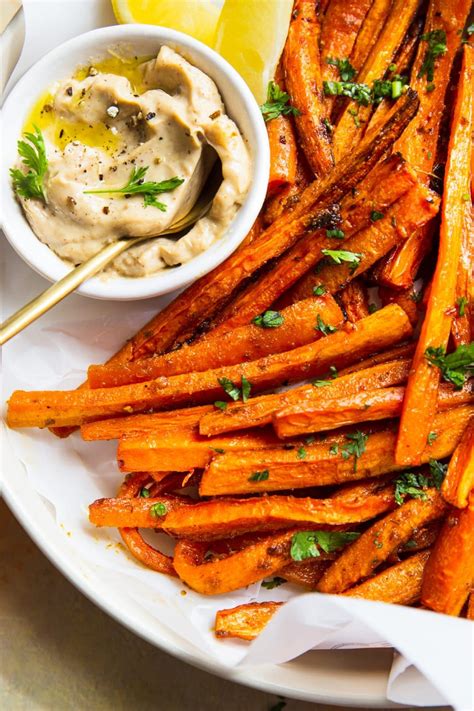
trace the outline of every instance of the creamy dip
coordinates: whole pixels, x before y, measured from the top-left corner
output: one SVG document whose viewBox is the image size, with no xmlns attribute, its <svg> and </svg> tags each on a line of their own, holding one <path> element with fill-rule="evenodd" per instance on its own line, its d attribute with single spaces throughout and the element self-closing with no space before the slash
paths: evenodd
<svg viewBox="0 0 474 711">
<path fill-rule="evenodd" d="M 122 75 L 101 70 L 101 63 L 55 86 L 37 114 L 42 119 L 48 166 L 44 181 L 45 200 L 19 198 L 34 233 L 61 258 L 76 265 L 94 255 L 106 244 L 124 236 L 155 236 L 191 209 L 216 157 L 221 161 L 223 179 L 208 214 L 199 220 L 189 232 L 180 238 L 160 237 L 131 248 L 113 262 L 110 270 L 123 276 L 138 277 L 150 275 L 166 267 L 185 263 L 208 248 L 223 235 L 244 199 L 250 184 L 251 164 L 247 147 L 236 125 L 227 115 L 216 85 L 209 77 L 167 46 L 162 46 L 156 58 L 138 64 L 132 84 L 129 70 Z M 145 181 L 159 182 L 177 177 L 184 181 L 173 190 L 155 196 L 166 207 L 164 212 L 153 205 L 146 206 L 143 196 L 106 193 L 89 194 L 84 191 L 122 188 L 128 183 L 133 170 L 147 168 Z"/>
</svg>

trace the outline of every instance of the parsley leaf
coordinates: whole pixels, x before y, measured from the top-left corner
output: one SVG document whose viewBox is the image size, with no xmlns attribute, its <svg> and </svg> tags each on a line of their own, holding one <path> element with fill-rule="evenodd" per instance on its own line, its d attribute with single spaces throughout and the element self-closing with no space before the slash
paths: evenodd
<svg viewBox="0 0 474 711">
<path fill-rule="evenodd" d="M 266 589 L 271 590 L 284 584 L 287 582 L 284 578 L 277 576 L 276 576 L 270 580 L 266 581 L 266 580 L 262 581 L 261 585 Z"/>
<path fill-rule="evenodd" d="M 364 452 L 366 448 L 366 443 L 369 436 L 359 431 L 354 432 L 356 433 L 350 433 L 345 435 L 346 439 L 350 441 L 342 447 L 341 456 L 345 460 L 354 455 L 354 472 L 357 471 L 357 466 L 358 460 Z"/>
<path fill-rule="evenodd" d="M 305 531 L 295 533 L 292 539 L 291 550 L 291 556 L 293 560 L 298 562 L 310 558 L 320 557 L 320 548 L 324 553 L 329 553 L 338 550 L 348 543 L 358 538 L 360 534 L 357 532 Z"/>
<path fill-rule="evenodd" d="M 144 487 L 142 487 L 140 491 L 140 497 L 147 498 L 151 497 L 150 496 L 150 492 L 148 488 Z"/>
<path fill-rule="evenodd" d="M 284 318 L 280 312 L 272 310 L 268 310 L 253 318 L 252 322 L 256 325 L 262 328 L 276 328 L 280 326 L 284 323 Z"/>
<path fill-rule="evenodd" d="M 164 503 L 160 502 L 159 502 L 150 507 L 149 512 L 152 517 L 157 518 L 166 515 L 167 511 L 167 507 Z"/>
<path fill-rule="evenodd" d="M 12 179 L 14 189 L 17 194 L 26 199 L 40 199 L 46 202 L 43 182 L 48 166 L 44 141 L 42 133 L 38 127 L 34 125 L 34 133 L 28 132 L 24 134 L 25 140 L 19 140 L 17 145 L 19 154 L 22 159 L 22 163 L 30 169 L 26 174 L 21 170 L 17 168 L 10 168 L 10 175 Z"/>
<path fill-rule="evenodd" d="M 432 431 L 430 431 L 427 437 L 427 443 L 429 446 L 433 446 L 432 445 L 436 439 L 437 439 L 438 435 L 436 432 Z"/>
<path fill-rule="evenodd" d="M 339 229 L 327 229 L 326 232 L 326 236 L 329 238 L 342 239 L 340 240 L 344 239 L 345 235 L 344 231 Z"/>
<path fill-rule="evenodd" d="M 143 203 L 145 207 L 150 206 L 154 206 L 162 211 L 166 211 L 166 205 L 156 200 L 156 195 L 161 193 L 173 191 L 185 181 L 177 176 L 170 179 L 157 182 L 151 181 L 145 182 L 144 178 L 149 168 L 148 166 L 138 168 L 134 167 L 127 183 L 122 188 L 109 188 L 94 190 L 86 190 L 83 194 L 121 194 L 126 196 L 137 195 L 143 195 Z"/>
<path fill-rule="evenodd" d="M 257 471 L 252 474 L 248 477 L 248 481 L 253 482 L 257 482 L 264 481 L 268 480 L 269 476 L 269 471 L 270 470 L 266 469 L 265 470 Z"/>
<path fill-rule="evenodd" d="M 343 96 L 353 100 L 364 106 L 369 106 L 373 101 L 371 88 L 367 84 L 361 83 L 355 83 L 339 81 L 323 81 L 323 90 L 325 95 L 338 96 Z"/>
<path fill-rule="evenodd" d="M 459 297 L 456 302 L 456 304 L 458 312 L 458 316 L 460 317 L 464 317 L 465 315 L 466 306 L 468 305 L 468 300 L 467 298 L 463 296 L 464 297 Z"/>
<path fill-rule="evenodd" d="M 319 313 L 317 316 L 317 325 L 315 326 L 315 330 L 317 330 L 321 332 L 324 336 L 329 335 L 337 331 L 337 328 L 329 324 L 326 324 L 321 317 Z"/>
<path fill-rule="evenodd" d="M 370 218 L 371 222 L 375 222 L 383 218 L 384 216 L 385 215 L 381 212 L 376 210 L 372 210 L 370 214 Z"/>
<path fill-rule="evenodd" d="M 324 387 L 332 384 L 330 380 L 319 380 L 317 379 L 312 381 L 312 385 L 319 388 L 320 387 Z"/>
<path fill-rule="evenodd" d="M 427 48 L 425 54 L 423 63 L 418 74 L 419 79 L 425 75 L 428 82 L 433 82 L 434 77 L 435 63 L 436 58 L 443 54 L 447 51 L 446 36 L 446 32 L 440 28 L 421 35 L 421 40 L 427 42 Z"/>
<path fill-rule="evenodd" d="M 320 284 L 314 287 L 313 288 L 313 294 L 316 296 L 321 296 L 327 293 L 325 292 L 327 291 L 325 286 Z"/>
<path fill-rule="evenodd" d="M 302 460 L 306 458 L 307 454 L 307 453 L 306 449 L 302 446 L 298 449 L 296 456 L 298 460 Z"/>
<path fill-rule="evenodd" d="M 448 465 L 440 462 L 434 459 L 430 459 L 429 461 L 430 477 L 434 486 L 439 490 L 443 482 L 447 471 Z"/>
<path fill-rule="evenodd" d="M 355 270 L 360 262 L 363 255 L 359 253 L 355 253 L 350 251 L 344 250 L 337 250 L 323 249 L 322 252 L 323 255 L 332 259 L 332 261 L 339 265 L 345 262 L 351 265 L 352 270 Z"/>
<path fill-rule="evenodd" d="M 226 393 L 231 399 L 235 401 L 239 400 L 241 395 L 241 391 L 231 380 L 226 377 L 218 378 L 219 383 Z"/>
<path fill-rule="evenodd" d="M 251 389 L 251 384 L 245 376 L 242 376 L 241 381 L 241 389 L 242 401 L 245 403 L 248 399 L 250 395 Z"/>
<path fill-rule="evenodd" d="M 215 407 L 224 411 L 227 409 L 228 403 L 224 401 L 215 401 L 214 404 Z"/>
<path fill-rule="evenodd" d="M 241 386 L 240 388 L 236 385 L 227 377 L 218 378 L 219 383 L 226 393 L 233 401 L 237 401 L 241 398 L 244 403 L 248 400 L 251 390 L 251 384 L 245 376 L 242 376 L 241 381 Z M 227 409 L 221 405 L 227 406 L 227 404 L 220 401 L 217 401 L 213 404 L 221 409 Z"/>
<path fill-rule="evenodd" d="M 328 57 L 326 59 L 327 64 L 337 67 L 341 81 L 345 82 L 349 82 L 353 79 L 356 74 L 356 70 L 350 63 L 349 59 L 339 59 Z"/>
<path fill-rule="evenodd" d="M 434 486 L 439 490 L 444 479 L 447 470 L 447 466 L 434 459 L 429 459 L 429 476 L 419 472 L 415 473 L 411 472 L 407 472 L 400 475 L 395 480 L 395 489 L 394 494 L 395 502 L 399 505 L 403 504 L 406 497 L 417 498 L 423 500 L 427 498 L 425 489 Z"/>
<path fill-rule="evenodd" d="M 430 364 L 440 369 L 444 380 L 453 383 L 458 390 L 463 387 L 465 379 L 470 373 L 474 372 L 474 341 L 467 345 L 461 345 L 452 353 L 446 354 L 443 347 L 430 347 L 426 349 L 425 356 Z"/>
<path fill-rule="evenodd" d="M 267 90 L 267 102 L 260 106 L 260 109 L 265 121 L 267 122 L 282 115 L 299 115 L 300 111 L 296 108 L 291 106 L 289 103 L 290 98 L 288 94 L 280 89 L 280 87 L 274 81 L 270 81 Z"/>
</svg>

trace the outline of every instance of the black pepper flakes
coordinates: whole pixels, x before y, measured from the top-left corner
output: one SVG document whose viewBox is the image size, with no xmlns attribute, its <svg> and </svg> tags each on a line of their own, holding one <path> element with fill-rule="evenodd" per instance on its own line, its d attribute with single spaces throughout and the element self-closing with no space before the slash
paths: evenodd
<svg viewBox="0 0 474 711">
<path fill-rule="evenodd" d="M 68 87 L 66 90 L 66 94 L 69 96 L 72 96 L 73 95 L 73 91 L 72 87 Z"/>
<path fill-rule="evenodd" d="M 102 209 L 102 212 L 106 215 L 108 215 L 110 210 L 108 206 L 104 206 Z"/>
<path fill-rule="evenodd" d="M 146 114 L 145 119 L 146 120 L 148 121 L 152 119 L 156 116 L 156 113 L 154 112 L 150 112 Z"/>
</svg>

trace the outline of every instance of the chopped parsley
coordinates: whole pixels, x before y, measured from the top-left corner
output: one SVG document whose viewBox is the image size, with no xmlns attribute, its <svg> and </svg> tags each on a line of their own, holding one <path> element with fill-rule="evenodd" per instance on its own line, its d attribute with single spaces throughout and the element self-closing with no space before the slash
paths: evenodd
<svg viewBox="0 0 474 711">
<path fill-rule="evenodd" d="M 248 481 L 253 482 L 259 482 L 268 480 L 269 476 L 269 471 L 270 470 L 266 469 L 265 470 L 257 471 L 253 473 L 248 477 Z"/>
<path fill-rule="evenodd" d="M 276 576 L 270 580 L 265 581 L 267 580 L 262 581 L 261 585 L 266 589 L 271 590 L 284 584 L 287 582 L 284 578 L 277 576 Z"/>
<path fill-rule="evenodd" d="M 242 376 L 241 381 L 241 389 L 242 401 L 245 403 L 248 399 L 250 395 L 251 389 L 251 384 L 245 376 Z"/>
<path fill-rule="evenodd" d="M 307 453 L 306 449 L 302 446 L 297 451 L 296 456 L 298 460 L 302 460 L 306 458 L 307 454 Z"/>
<path fill-rule="evenodd" d="M 22 163 L 30 170 L 25 174 L 22 170 L 15 168 L 10 168 L 10 174 L 15 192 L 20 196 L 26 199 L 39 199 L 46 203 L 43 182 L 48 166 L 44 141 L 42 133 L 38 127 L 34 125 L 34 133 L 27 132 L 23 135 L 26 140 L 19 140 L 17 144 L 19 154 L 22 159 Z"/>
<path fill-rule="evenodd" d="M 419 78 L 426 76 L 427 83 L 432 83 L 434 79 L 435 63 L 436 59 L 447 51 L 446 36 L 446 32 L 440 28 L 421 35 L 421 40 L 427 42 L 427 46 L 423 62 L 418 75 Z"/>
<path fill-rule="evenodd" d="M 438 435 L 436 432 L 432 431 L 428 433 L 427 439 L 427 443 L 429 446 L 433 446 L 432 445 L 436 439 L 437 439 Z"/>
<path fill-rule="evenodd" d="M 150 496 L 150 492 L 148 488 L 144 487 L 142 487 L 140 491 L 140 497 L 147 498 L 151 497 Z"/>
<path fill-rule="evenodd" d="M 430 475 L 433 485 L 439 490 L 444 480 L 448 466 L 447 464 L 444 464 L 434 459 L 430 459 L 429 462 Z"/>
<path fill-rule="evenodd" d="M 348 443 L 344 445 L 341 451 L 341 455 L 344 460 L 348 459 L 352 456 L 354 456 L 354 472 L 357 471 L 358 460 L 362 455 L 366 448 L 366 444 L 369 436 L 359 431 L 354 432 L 356 433 L 351 433 L 344 435 L 348 441 Z"/>
<path fill-rule="evenodd" d="M 344 231 L 339 229 L 327 229 L 326 232 L 326 236 L 329 238 L 342 239 L 340 240 L 344 239 L 345 235 Z"/>
<path fill-rule="evenodd" d="M 156 195 L 174 190 L 184 182 L 184 180 L 176 176 L 170 179 L 158 182 L 150 181 L 145 182 L 144 178 L 149 168 L 148 166 L 138 168 L 134 167 L 127 183 L 122 188 L 108 188 L 82 191 L 86 194 L 121 194 L 127 197 L 134 195 L 143 195 L 143 203 L 145 207 L 151 206 L 155 207 L 164 212 L 167 208 L 164 203 L 157 201 Z"/>
<path fill-rule="evenodd" d="M 149 512 L 152 517 L 156 518 L 164 516 L 167 512 L 167 507 L 164 503 L 160 502 L 159 502 L 150 507 Z"/>
<path fill-rule="evenodd" d="M 336 443 L 332 445 L 331 446 L 329 449 L 329 453 L 334 456 L 335 455 L 337 455 L 339 451 L 339 447 L 338 443 Z"/>
<path fill-rule="evenodd" d="M 299 115 L 300 111 L 296 108 L 291 106 L 289 103 L 290 98 L 288 94 L 280 89 L 280 87 L 274 81 L 270 81 L 267 90 L 267 101 L 259 107 L 260 109 L 265 121 L 267 122 L 282 115 Z"/>
<path fill-rule="evenodd" d="M 327 57 L 326 60 L 327 64 L 334 66 L 338 69 L 340 78 L 342 82 L 349 82 L 355 77 L 356 73 L 356 69 L 350 63 L 349 59 L 339 59 L 331 57 Z"/>
<path fill-rule="evenodd" d="M 291 550 L 291 556 L 293 560 L 299 562 L 311 558 L 320 557 L 321 551 L 328 553 L 335 551 L 358 538 L 360 534 L 357 532 L 305 531 L 295 533 L 292 539 Z"/>
<path fill-rule="evenodd" d="M 323 285 L 321 284 L 314 287 L 313 288 L 313 294 L 316 296 L 321 296 L 326 294 L 326 287 Z"/>
<path fill-rule="evenodd" d="M 351 99 L 360 105 L 367 106 L 380 103 L 383 98 L 398 99 L 404 91 L 407 81 L 406 77 L 396 75 L 390 80 L 375 80 L 371 88 L 368 84 L 341 80 L 342 81 L 323 81 L 323 90 L 325 95 L 334 96 L 342 96 Z M 358 115 L 351 112 L 353 116 Z"/>
<path fill-rule="evenodd" d="M 319 388 L 320 387 L 324 387 L 332 384 L 330 380 L 319 380 L 317 379 L 312 381 L 312 385 Z"/>
<path fill-rule="evenodd" d="M 456 302 L 456 304 L 458 312 L 458 316 L 460 317 L 464 317 L 467 304 L 468 304 L 468 300 L 467 298 L 463 296 L 464 297 L 459 297 Z"/>
<path fill-rule="evenodd" d="M 447 466 L 434 459 L 429 459 L 429 474 L 407 472 L 400 475 L 395 479 L 395 488 L 394 495 L 395 501 L 398 505 L 402 505 L 407 496 L 423 500 L 427 498 L 425 489 L 432 487 L 440 488 L 445 476 Z"/>
<path fill-rule="evenodd" d="M 474 341 L 467 345 L 462 344 L 452 353 L 446 355 L 444 347 L 430 347 L 426 349 L 425 356 L 430 364 L 439 368 L 444 379 L 445 380 L 454 384 L 458 390 L 464 386 L 465 379 L 470 373 L 474 372 Z"/>
<path fill-rule="evenodd" d="M 280 326 L 284 323 L 284 318 L 280 312 L 272 310 L 267 310 L 259 315 L 253 318 L 252 322 L 256 325 L 262 328 L 276 328 Z"/>
<path fill-rule="evenodd" d="M 384 216 L 385 215 L 381 212 L 374 209 L 375 210 L 372 210 L 370 214 L 370 218 L 371 222 L 375 222 L 383 218 Z"/>
<path fill-rule="evenodd" d="M 377 305 L 376 304 L 371 302 L 368 306 L 368 310 L 369 314 L 371 314 L 375 313 L 378 309 Z"/>
<path fill-rule="evenodd" d="M 337 331 L 337 328 L 329 324 L 326 324 L 321 317 L 319 313 L 317 316 L 317 323 L 314 329 L 319 331 L 326 336 L 331 334 Z"/>
<path fill-rule="evenodd" d="M 215 401 L 214 404 L 215 407 L 224 411 L 227 409 L 228 403 L 224 401 Z"/>
<path fill-rule="evenodd" d="M 241 386 L 240 388 L 236 385 L 227 377 L 218 378 L 219 383 L 229 397 L 234 401 L 241 399 L 244 403 L 247 402 L 251 389 L 251 384 L 244 375 L 241 379 Z M 215 406 L 223 408 L 215 402 Z"/>
<path fill-rule="evenodd" d="M 210 447 L 211 450 L 219 454 L 223 454 L 225 453 L 225 449 L 221 448 L 214 447 Z"/>
<path fill-rule="evenodd" d="M 345 262 L 349 264 L 352 271 L 356 269 L 362 258 L 362 254 L 349 251 L 345 250 L 337 250 L 323 249 L 322 252 L 323 255 L 330 258 L 333 262 L 339 265 Z"/>
</svg>

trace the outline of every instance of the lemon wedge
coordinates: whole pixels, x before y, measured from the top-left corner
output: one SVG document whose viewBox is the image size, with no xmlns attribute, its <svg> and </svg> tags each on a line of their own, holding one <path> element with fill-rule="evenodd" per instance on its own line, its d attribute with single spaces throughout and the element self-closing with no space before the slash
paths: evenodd
<svg viewBox="0 0 474 711">
<path fill-rule="evenodd" d="M 243 76 L 259 103 L 263 103 L 266 99 L 268 83 L 273 77 L 286 40 L 294 0 L 226 0 L 222 9 L 217 26 L 214 48 Z"/>
<path fill-rule="evenodd" d="M 119 24 L 136 23 L 141 23 L 158 25 L 182 31 L 212 47 L 215 34 L 216 25 L 220 12 L 220 3 L 212 0 L 112 0 L 113 11 Z"/>
</svg>

